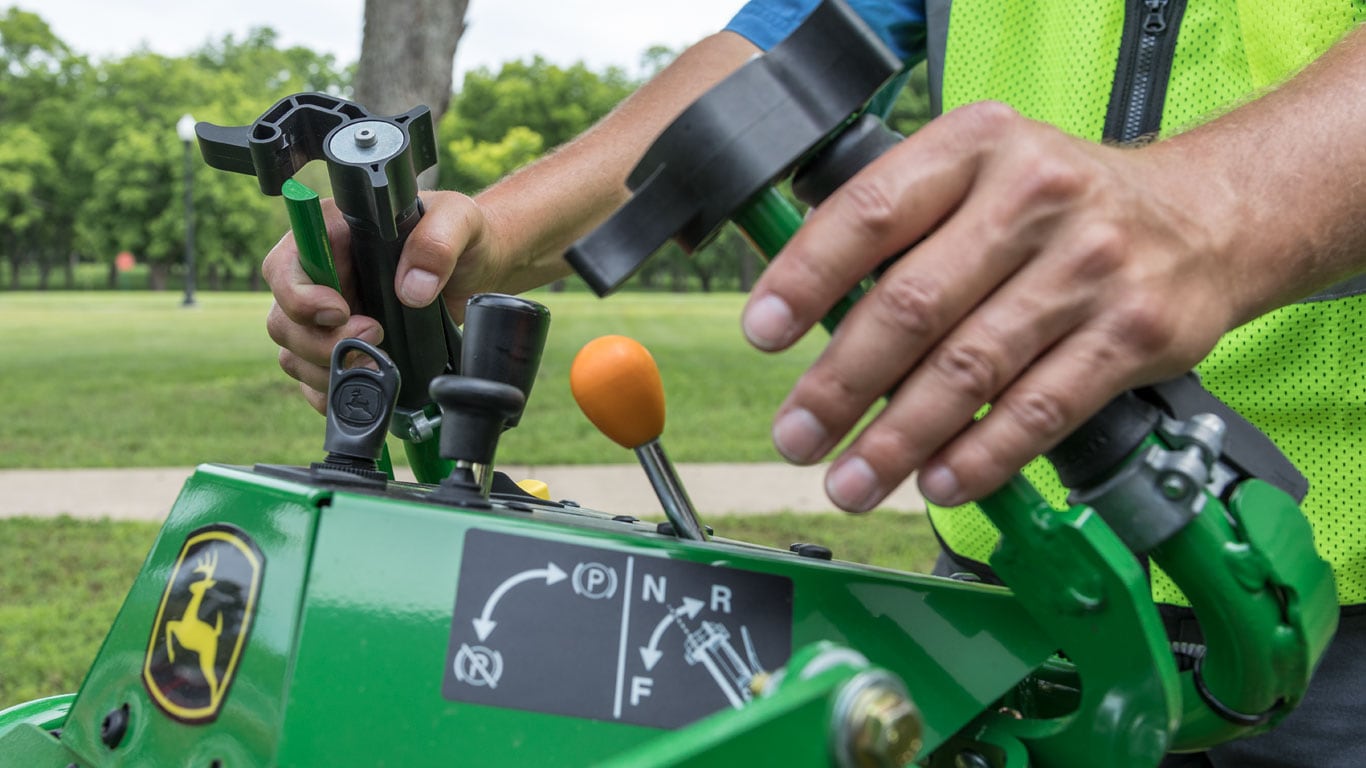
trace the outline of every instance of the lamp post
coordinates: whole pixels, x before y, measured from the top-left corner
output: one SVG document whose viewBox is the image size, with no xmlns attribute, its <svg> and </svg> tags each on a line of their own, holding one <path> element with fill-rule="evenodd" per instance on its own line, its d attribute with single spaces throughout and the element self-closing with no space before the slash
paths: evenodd
<svg viewBox="0 0 1366 768">
<path fill-rule="evenodd" d="M 177 133 L 184 146 L 185 162 L 184 166 L 185 186 L 184 196 L 186 225 L 184 298 L 181 306 L 190 307 L 195 306 L 194 292 L 195 288 L 194 219 L 192 189 L 193 167 L 192 147 L 195 140 L 195 119 L 189 114 L 184 114 L 176 124 Z"/>
</svg>

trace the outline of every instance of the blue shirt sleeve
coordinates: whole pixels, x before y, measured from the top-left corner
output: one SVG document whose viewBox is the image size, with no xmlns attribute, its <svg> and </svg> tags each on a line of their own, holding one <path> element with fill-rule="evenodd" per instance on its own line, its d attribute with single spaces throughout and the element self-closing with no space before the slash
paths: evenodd
<svg viewBox="0 0 1366 768">
<path fill-rule="evenodd" d="M 870 26 L 898 57 L 909 66 L 917 63 L 924 58 L 925 28 L 924 0 L 846 0 L 851 8 Z M 726 29 L 745 37 L 761 49 L 767 51 L 790 34 L 809 14 L 821 0 L 750 0 L 727 25 Z"/>
</svg>

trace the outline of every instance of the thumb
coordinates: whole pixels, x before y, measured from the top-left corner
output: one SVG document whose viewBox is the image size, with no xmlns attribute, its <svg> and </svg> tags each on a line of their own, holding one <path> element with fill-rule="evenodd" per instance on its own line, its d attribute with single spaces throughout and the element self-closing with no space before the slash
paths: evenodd
<svg viewBox="0 0 1366 768">
<path fill-rule="evenodd" d="M 483 235 L 486 222 L 480 209 L 471 199 L 458 193 L 448 192 L 424 196 L 427 210 L 423 217 L 413 229 L 402 252 L 396 274 L 395 290 L 402 304 L 416 308 L 425 307 L 437 297 L 445 286 L 462 254 Z"/>
</svg>

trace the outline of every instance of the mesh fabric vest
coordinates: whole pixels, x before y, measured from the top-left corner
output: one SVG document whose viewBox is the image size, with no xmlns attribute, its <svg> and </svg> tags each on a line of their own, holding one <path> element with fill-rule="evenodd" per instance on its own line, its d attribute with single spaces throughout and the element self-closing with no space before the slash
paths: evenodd
<svg viewBox="0 0 1366 768">
<path fill-rule="evenodd" d="M 1366 471 L 1366 294 L 1297 304 L 1277 310 L 1229 333 L 1198 369 L 1207 388 L 1267 433 L 1310 480 L 1310 491 L 1302 506 L 1312 525 L 1318 550 L 1333 565 L 1341 604 L 1366 603 Z M 1022 113 L 1085 139 L 1102 139 L 1129 5 L 1143 6 L 1142 0 L 1045 1 L 955 0 L 951 5 L 943 64 L 942 109 L 982 100 L 1004 101 Z M 1161 120 L 1162 136 L 1206 121 L 1294 75 L 1366 16 L 1366 0 L 1187 0 L 1180 21 Z M 998 540 L 998 532 L 973 504 L 953 509 L 932 509 L 933 519 L 946 544 L 959 555 L 984 562 Z M 1038 459 L 1024 471 L 1056 506 L 1064 504 L 1065 494 L 1050 466 Z M 1185 604 L 1171 581 L 1154 568 L 1153 595 L 1163 602 Z"/>
</svg>

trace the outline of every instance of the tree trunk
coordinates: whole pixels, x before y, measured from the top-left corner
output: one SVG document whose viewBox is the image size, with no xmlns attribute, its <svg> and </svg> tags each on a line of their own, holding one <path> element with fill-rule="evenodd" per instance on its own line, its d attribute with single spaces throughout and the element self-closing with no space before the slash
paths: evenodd
<svg viewBox="0 0 1366 768">
<path fill-rule="evenodd" d="M 210 264 L 208 269 L 207 280 L 210 290 L 214 291 L 218 291 L 222 289 L 220 271 L 218 265 L 214 264 Z"/>
<path fill-rule="evenodd" d="M 757 268 L 759 264 L 759 257 L 757 256 L 747 248 L 743 248 L 741 253 L 740 260 L 740 290 L 747 293 L 751 290 L 755 282 L 757 274 Z"/>
<path fill-rule="evenodd" d="M 148 287 L 152 290 L 157 291 L 165 290 L 168 282 L 169 266 L 161 262 L 151 263 L 149 267 Z"/>
<path fill-rule="evenodd" d="M 119 272 L 115 261 L 111 260 L 109 263 L 108 280 L 108 288 L 112 290 L 119 288 Z"/>
<path fill-rule="evenodd" d="M 260 272 L 259 268 L 254 266 L 249 269 L 248 279 L 249 291 L 256 292 L 261 290 L 262 286 Z"/>
<path fill-rule="evenodd" d="M 434 125 L 438 125 L 449 104 L 452 92 L 453 58 L 464 29 L 468 0 L 366 0 L 362 46 L 354 83 L 354 99 L 373 112 L 386 116 L 401 113 L 419 104 L 425 104 L 431 109 Z M 435 168 L 419 176 L 419 185 L 429 189 L 436 181 Z"/>
<path fill-rule="evenodd" d="M 75 271 L 78 260 L 76 252 L 72 251 L 68 253 L 64 266 L 64 287 L 67 291 L 76 289 Z"/>
</svg>

